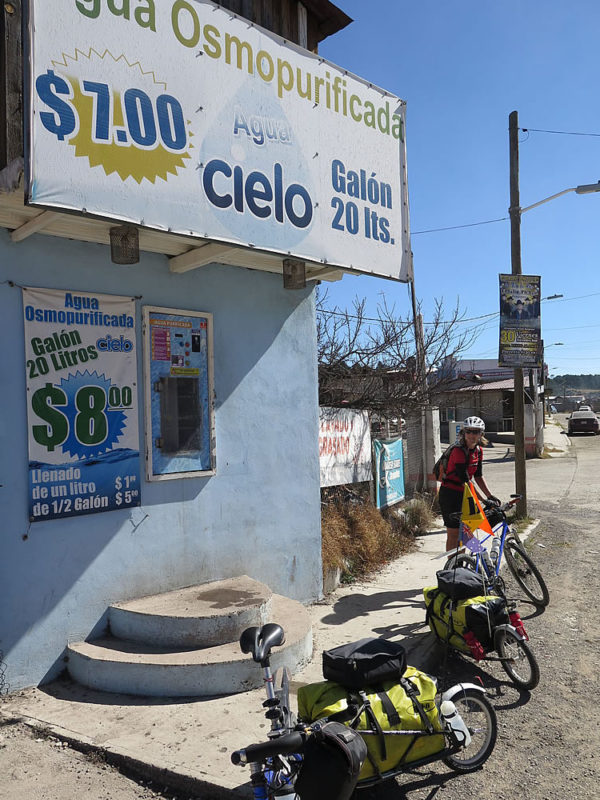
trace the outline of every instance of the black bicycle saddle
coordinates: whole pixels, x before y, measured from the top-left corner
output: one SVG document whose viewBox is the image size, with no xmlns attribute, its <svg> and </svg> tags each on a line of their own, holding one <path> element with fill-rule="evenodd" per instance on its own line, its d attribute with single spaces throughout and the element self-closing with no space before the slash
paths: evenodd
<svg viewBox="0 0 600 800">
<path fill-rule="evenodd" d="M 279 625 L 275 623 L 268 623 L 260 628 L 254 626 L 243 631 L 240 638 L 240 647 L 243 653 L 251 653 L 255 662 L 262 663 L 268 660 L 272 647 L 282 645 L 285 641 L 285 634 L 283 628 Z"/>
</svg>

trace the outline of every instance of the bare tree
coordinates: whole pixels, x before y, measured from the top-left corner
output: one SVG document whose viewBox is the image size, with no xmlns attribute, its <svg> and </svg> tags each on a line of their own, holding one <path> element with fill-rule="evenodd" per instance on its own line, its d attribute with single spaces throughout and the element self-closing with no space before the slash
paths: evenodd
<svg viewBox="0 0 600 800">
<path fill-rule="evenodd" d="M 320 405 L 324 405 L 366 409 L 386 417 L 402 416 L 435 399 L 436 395 L 451 387 L 453 380 L 447 366 L 471 346 L 476 337 L 474 330 L 463 327 L 464 314 L 457 305 L 449 315 L 445 313 L 442 301 L 436 300 L 432 320 L 424 325 L 424 354 L 426 381 L 418 381 L 413 316 L 397 316 L 394 307 L 390 308 L 385 300 L 378 306 L 376 318 L 368 318 L 365 314 L 366 299 L 355 299 L 351 311 L 328 307 L 326 292 L 317 295 L 317 331 Z"/>
</svg>

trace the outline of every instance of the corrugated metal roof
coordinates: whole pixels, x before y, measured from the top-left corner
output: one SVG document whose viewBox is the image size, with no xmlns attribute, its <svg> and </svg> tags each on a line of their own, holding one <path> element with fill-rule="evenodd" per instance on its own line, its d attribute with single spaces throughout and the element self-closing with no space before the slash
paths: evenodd
<svg viewBox="0 0 600 800">
<path fill-rule="evenodd" d="M 472 384 L 458 388 L 452 391 L 464 392 L 481 391 L 504 390 L 514 390 L 514 379 L 511 378 L 498 381 Z"/>
<path fill-rule="evenodd" d="M 502 381 L 491 381 L 488 383 L 469 383 L 468 386 L 461 386 L 460 388 L 452 389 L 449 391 L 458 392 L 495 392 L 505 390 L 514 391 L 515 385 L 514 378 L 506 378 Z M 528 389 L 531 385 L 528 377 L 524 376 L 523 381 L 525 388 Z"/>
</svg>

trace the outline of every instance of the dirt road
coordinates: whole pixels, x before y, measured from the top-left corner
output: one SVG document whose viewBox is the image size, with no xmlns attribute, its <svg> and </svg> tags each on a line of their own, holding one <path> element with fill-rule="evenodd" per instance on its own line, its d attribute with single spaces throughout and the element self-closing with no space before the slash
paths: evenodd
<svg viewBox="0 0 600 800">
<path fill-rule="evenodd" d="M 377 793 L 361 792 L 357 800 L 463 800 L 471 797 L 480 800 L 587 800 L 600 796 L 600 631 L 598 608 L 600 534 L 597 509 L 600 477 L 600 437 L 574 438 L 569 463 L 557 468 L 537 461 L 532 468 L 548 475 L 548 489 L 538 494 L 530 493 L 530 512 L 543 521 L 528 546 L 548 582 L 552 602 L 544 613 L 537 613 L 533 606 L 522 603 L 520 609 L 541 667 L 541 684 L 530 693 L 516 690 L 499 666 L 479 671 L 471 660 L 452 661 L 452 669 L 459 680 L 479 674 L 489 691 L 498 715 L 499 733 L 496 749 L 483 769 L 473 775 L 457 776 L 441 764 L 404 777 L 399 783 L 380 787 Z M 94 757 L 86 756 L 52 739 L 31 733 L 24 725 L 0 725 L 0 800 L 147 800 L 158 797 L 184 799 L 191 795 L 164 791 L 165 787 L 136 782 Z"/>
<path fill-rule="evenodd" d="M 600 543 L 598 500 L 600 485 L 600 438 L 596 437 L 574 437 L 570 458 L 574 460 L 572 476 L 566 485 L 553 485 L 553 502 L 536 503 L 530 496 L 530 512 L 543 521 L 527 545 L 550 589 L 551 603 L 543 613 L 536 613 L 534 606 L 521 603 L 520 608 L 541 672 L 540 684 L 531 693 L 515 689 L 500 667 L 478 671 L 471 661 L 453 661 L 453 670 L 457 678 L 464 678 L 466 673 L 479 675 L 490 692 L 498 716 L 499 734 L 495 750 L 482 771 L 469 775 L 456 777 L 442 765 L 403 778 L 397 786 L 389 786 L 370 796 L 360 795 L 363 800 L 458 800 L 473 798 L 480 800 L 588 800 L 600 797 L 600 626 L 598 610 Z"/>
<path fill-rule="evenodd" d="M 149 800 L 159 798 L 176 798 L 180 800 L 184 797 L 168 791 L 163 792 L 164 787 L 130 779 L 97 756 L 80 753 L 55 738 L 33 731 L 25 725 L 17 723 L 0 725 L 0 800 L 88 800 Z"/>
</svg>

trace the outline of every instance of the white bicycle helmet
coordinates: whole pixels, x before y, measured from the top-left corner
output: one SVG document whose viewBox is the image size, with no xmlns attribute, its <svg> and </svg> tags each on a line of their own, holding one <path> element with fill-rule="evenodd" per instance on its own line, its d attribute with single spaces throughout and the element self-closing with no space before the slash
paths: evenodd
<svg viewBox="0 0 600 800">
<path fill-rule="evenodd" d="M 463 424 L 463 429 L 469 428 L 472 429 L 477 429 L 484 433 L 485 429 L 485 425 L 484 421 L 480 418 L 476 416 L 470 416 L 466 418 Z"/>
</svg>

